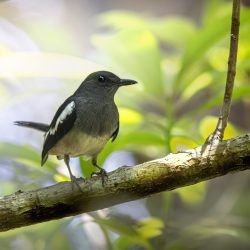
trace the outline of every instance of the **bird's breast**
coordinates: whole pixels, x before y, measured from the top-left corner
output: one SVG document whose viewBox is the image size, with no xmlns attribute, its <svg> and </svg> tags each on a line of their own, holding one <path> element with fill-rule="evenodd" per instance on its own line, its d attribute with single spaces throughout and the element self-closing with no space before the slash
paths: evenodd
<svg viewBox="0 0 250 250">
<path fill-rule="evenodd" d="M 95 136 L 90 135 L 80 132 L 81 131 L 72 130 L 61 139 L 49 152 L 49 154 L 59 156 L 68 155 L 71 157 L 76 157 L 82 155 L 88 157 L 93 157 L 97 155 L 99 153 L 110 138 L 109 135 Z"/>
<path fill-rule="evenodd" d="M 90 102 L 85 105 L 80 105 L 78 106 L 77 117 L 75 124 L 75 126 L 83 132 L 94 137 L 98 137 L 102 135 L 109 135 L 111 136 L 116 129 L 119 119 L 119 115 L 118 110 L 115 104 L 111 102 L 112 103 L 103 103 L 100 99 L 98 104 L 98 102 Z"/>
</svg>

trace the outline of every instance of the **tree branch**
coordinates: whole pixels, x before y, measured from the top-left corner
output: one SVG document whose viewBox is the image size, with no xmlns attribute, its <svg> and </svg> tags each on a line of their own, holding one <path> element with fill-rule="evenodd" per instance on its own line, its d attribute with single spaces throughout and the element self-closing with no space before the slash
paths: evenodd
<svg viewBox="0 0 250 250">
<path fill-rule="evenodd" d="M 237 54 L 238 50 L 239 29 L 240 23 L 240 0 L 233 0 L 232 15 L 231 27 L 230 46 L 229 56 L 228 63 L 228 67 L 226 83 L 224 97 L 224 101 L 221 109 L 221 113 L 215 130 L 208 138 L 206 141 L 207 145 L 212 143 L 217 142 L 222 140 L 224 136 L 224 132 L 226 128 L 231 108 L 231 102 L 234 85 L 234 81 L 236 73 Z"/>
<path fill-rule="evenodd" d="M 134 167 L 122 167 L 108 174 L 108 179 L 103 188 L 101 178 L 97 177 L 84 181 L 79 179 L 83 192 L 82 194 L 76 187 L 73 191 L 70 182 L 62 182 L 52 186 L 32 191 L 25 192 L 19 191 L 11 195 L 0 197 L 0 231 L 6 231 L 11 229 L 51 220 L 57 219 L 82 213 L 96 210 L 122 203 L 146 197 L 155 193 L 163 191 L 167 191 L 193 184 L 230 173 L 250 169 L 250 133 L 236 138 L 221 142 L 217 145 L 212 145 L 205 151 L 200 147 L 176 154 L 170 154 L 163 158 L 141 164 Z"/>
</svg>

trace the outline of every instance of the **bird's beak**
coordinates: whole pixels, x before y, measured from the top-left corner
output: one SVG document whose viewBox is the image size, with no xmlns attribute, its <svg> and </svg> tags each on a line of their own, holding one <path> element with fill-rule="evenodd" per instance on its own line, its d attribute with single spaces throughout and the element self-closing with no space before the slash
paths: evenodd
<svg viewBox="0 0 250 250">
<path fill-rule="evenodd" d="M 138 83 L 134 80 L 126 79 L 120 79 L 119 84 L 121 86 L 130 85 Z"/>
</svg>

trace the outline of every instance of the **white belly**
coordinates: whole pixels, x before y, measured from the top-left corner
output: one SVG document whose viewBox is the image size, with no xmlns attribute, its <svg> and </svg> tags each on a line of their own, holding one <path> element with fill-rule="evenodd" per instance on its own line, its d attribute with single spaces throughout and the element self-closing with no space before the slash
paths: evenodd
<svg viewBox="0 0 250 250">
<path fill-rule="evenodd" d="M 97 155 L 99 153 L 110 138 L 110 135 L 104 135 L 101 137 L 94 137 L 81 132 L 79 133 L 73 132 L 71 131 L 63 137 L 53 148 L 49 150 L 49 154 L 54 155 L 61 156 L 68 155 L 71 157 L 76 157 L 82 155 L 86 157 L 93 157 Z"/>
</svg>

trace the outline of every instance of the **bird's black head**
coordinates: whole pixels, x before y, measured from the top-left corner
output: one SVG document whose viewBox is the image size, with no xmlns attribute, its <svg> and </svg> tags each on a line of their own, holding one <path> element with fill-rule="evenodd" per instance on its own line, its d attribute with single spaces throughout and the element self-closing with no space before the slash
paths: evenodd
<svg viewBox="0 0 250 250">
<path fill-rule="evenodd" d="M 87 76 L 87 77 L 84 81 L 85 84 L 92 84 L 97 85 L 101 87 L 117 87 L 117 88 L 121 86 L 135 84 L 136 82 L 137 81 L 126 79 L 121 79 L 116 75 L 111 72 L 107 71 L 96 71 L 98 72 L 94 72 Z"/>
<path fill-rule="evenodd" d="M 114 95 L 118 88 L 122 86 L 129 85 L 131 85 L 137 83 L 136 81 L 128 79 L 122 79 L 110 72 L 106 71 L 96 71 L 98 72 L 94 72 L 87 76 L 87 77 L 76 92 L 76 94 L 79 90 L 79 92 L 86 91 L 90 92 L 90 91 L 97 94 L 99 93 L 108 94 Z"/>
</svg>

